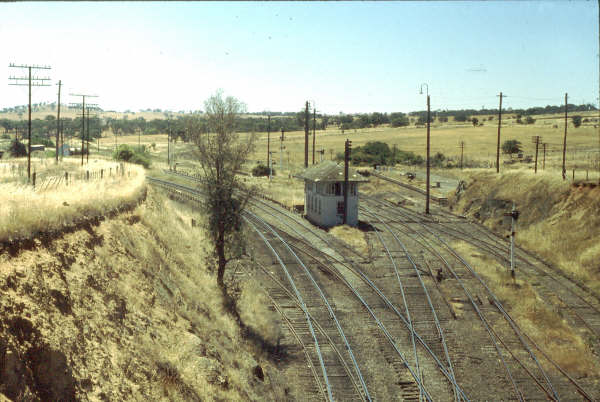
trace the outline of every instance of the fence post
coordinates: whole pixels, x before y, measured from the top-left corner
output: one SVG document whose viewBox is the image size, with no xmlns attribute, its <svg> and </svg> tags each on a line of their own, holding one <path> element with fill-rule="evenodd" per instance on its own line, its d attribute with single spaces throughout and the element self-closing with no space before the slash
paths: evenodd
<svg viewBox="0 0 600 402">
<path fill-rule="evenodd" d="M 100 178 L 103 179 L 103 169 L 101 169 L 100 172 Z"/>
<path fill-rule="evenodd" d="M 86 181 L 89 181 L 89 170 L 87 170 L 86 173 Z"/>
<path fill-rule="evenodd" d="M 68 172 L 65 172 L 65 181 L 67 187 L 68 185 Z"/>
<path fill-rule="evenodd" d="M 32 179 L 33 188 L 35 189 L 36 183 L 36 172 L 33 172 Z"/>
</svg>

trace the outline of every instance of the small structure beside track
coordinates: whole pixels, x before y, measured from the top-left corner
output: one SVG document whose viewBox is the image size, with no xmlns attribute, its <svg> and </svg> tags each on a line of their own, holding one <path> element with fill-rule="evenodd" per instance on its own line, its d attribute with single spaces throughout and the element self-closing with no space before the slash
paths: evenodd
<svg viewBox="0 0 600 402">
<path fill-rule="evenodd" d="M 293 177 L 305 180 L 305 214 L 308 220 L 317 225 L 324 227 L 332 227 L 343 223 L 344 205 L 344 166 L 331 161 L 325 161 L 317 165 L 308 168 Z M 347 224 L 355 227 L 358 223 L 358 183 L 369 181 L 354 170 L 350 170 L 348 176 L 348 217 Z"/>
</svg>

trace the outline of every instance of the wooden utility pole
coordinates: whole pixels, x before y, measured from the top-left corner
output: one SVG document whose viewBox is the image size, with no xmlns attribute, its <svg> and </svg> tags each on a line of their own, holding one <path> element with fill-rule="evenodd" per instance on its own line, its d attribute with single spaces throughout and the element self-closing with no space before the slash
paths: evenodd
<svg viewBox="0 0 600 402">
<path fill-rule="evenodd" d="M 267 132 L 268 136 L 267 137 L 267 163 L 270 169 L 269 159 L 270 153 L 270 115 L 268 115 L 268 123 Z M 269 173 L 270 175 L 270 172 Z"/>
<path fill-rule="evenodd" d="M 57 116 L 56 147 L 56 163 L 58 163 L 59 157 L 59 149 L 60 121 L 60 104 L 61 88 L 62 84 L 61 80 L 59 80 L 58 87 L 58 97 L 57 112 Z M 62 147 L 61 149 L 61 161 L 62 159 Z"/>
<path fill-rule="evenodd" d="M 90 148 L 89 150 L 90 144 L 90 128 L 89 119 L 90 115 L 89 105 L 87 108 L 87 128 L 86 155 L 86 163 L 90 164 L 89 163 L 89 158 Z"/>
<path fill-rule="evenodd" d="M 283 170 L 283 161 L 282 163 L 283 157 L 283 152 L 284 148 L 283 144 L 284 138 L 284 130 L 282 127 L 281 131 L 280 144 L 280 165 L 279 169 L 282 170 Z M 288 168 L 289 170 L 289 165 Z"/>
<path fill-rule="evenodd" d="M 498 124 L 497 145 L 496 166 L 496 172 L 499 173 L 500 148 L 501 127 L 502 105 L 503 94 L 501 91 L 499 95 L 499 109 Z"/>
<path fill-rule="evenodd" d="M 347 139 L 345 142 L 344 166 L 344 186 L 343 191 L 344 203 L 343 220 L 343 224 L 347 224 L 348 220 L 348 182 L 349 166 L 349 162 L 351 151 L 351 144 L 352 142 Z"/>
<path fill-rule="evenodd" d="M 562 174 L 563 180 L 566 180 L 566 144 L 567 132 L 568 120 L 567 122 L 568 116 L 568 95 L 569 94 L 565 93 L 565 125 L 564 132 L 563 145 L 562 166 Z"/>
<path fill-rule="evenodd" d="M 538 149 L 541 138 L 540 136 L 533 136 L 532 138 L 532 142 L 535 143 L 536 148 L 535 153 L 535 162 L 534 173 L 537 173 L 538 152 Z"/>
<path fill-rule="evenodd" d="M 44 82 L 50 80 L 50 78 L 42 78 L 32 77 L 32 69 L 52 69 L 48 66 L 24 65 L 16 65 L 12 63 L 9 64 L 9 68 L 28 68 L 28 77 L 9 77 L 9 80 L 14 80 L 14 83 L 8 85 L 23 86 L 28 86 L 29 101 L 28 102 L 28 161 L 27 163 L 28 183 L 31 179 L 31 86 L 50 86 Z M 27 84 L 22 84 L 18 81 L 27 81 Z"/>
<path fill-rule="evenodd" d="M 428 214 L 430 213 L 430 97 L 431 96 L 427 95 L 427 146 L 426 153 L 427 165 L 426 170 L 427 168 L 426 177 L 426 208 L 425 213 Z"/>
<path fill-rule="evenodd" d="M 305 106 L 305 114 L 304 123 L 305 133 L 305 154 L 304 167 L 307 168 L 308 166 L 308 146 L 309 124 L 309 103 L 310 102 L 306 101 Z"/>
<path fill-rule="evenodd" d="M 465 145 L 464 141 L 461 141 L 460 144 L 461 151 L 460 164 L 460 168 L 462 171 L 463 167 L 463 163 L 464 145 Z"/>
<path fill-rule="evenodd" d="M 82 103 L 80 104 L 72 104 L 70 105 L 77 106 L 81 105 L 82 109 L 82 128 L 81 135 L 82 139 L 81 156 L 81 164 L 83 167 L 84 159 L 84 152 L 85 130 L 85 115 L 86 117 L 85 108 L 85 101 L 86 97 L 97 97 L 96 95 L 82 94 L 70 94 L 70 96 L 81 96 L 82 98 Z M 88 107 L 91 106 L 98 106 L 95 104 L 89 104 L 88 102 Z"/>
<path fill-rule="evenodd" d="M 546 153 L 546 149 L 547 143 L 544 143 L 542 144 L 543 148 L 543 161 L 542 170 L 545 170 L 545 165 Z"/>
<path fill-rule="evenodd" d="M 313 135 L 312 154 L 312 163 L 314 166 L 315 162 L 315 152 L 316 132 L 316 107 L 313 101 Z"/>
<path fill-rule="evenodd" d="M 170 115 L 168 115 L 168 122 L 167 120 L 168 126 L 168 159 L 167 157 L 168 161 L 169 170 L 171 169 L 170 152 L 171 132 L 170 119 Z M 115 147 L 116 145 L 116 133 L 115 135 Z"/>
</svg>

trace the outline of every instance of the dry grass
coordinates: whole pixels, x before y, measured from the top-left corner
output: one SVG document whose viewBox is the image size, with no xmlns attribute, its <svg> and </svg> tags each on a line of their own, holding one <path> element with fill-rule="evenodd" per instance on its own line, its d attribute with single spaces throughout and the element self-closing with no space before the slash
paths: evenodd
<svg viewBox="0 0 600 402">
<path fill-rule="evenodd" d="M 131 173 L 122 177 L 115 174 L 109 178 L 107 172 L 103 180 L 75 181 L 68 186 L 63 184 L 45 191 L 35 191 L 29 186 L 23 187 L 12 183 L 0 184 L 0 203 L 3 207 L 0 211 L 0 241 L 6 241 L 12 239 L 29 238 L 39 232 L 57 230 L 73 224 L 82 218 L 100 216 L 121 207 L 125 204 L 135 203 L 142 197 L 145 184 L 145 176 L 143 168 L 136 165 L 125 164 L 125 170 Z M 91 164 L 83 168 L 92 170 L 92 167 L 109 166 L 105 161 Z"/>
<path fill-rule="evenodd" d="M 516 281 L 512 279 L 508 269 L 500 264 L 495 260 L 478 251 L 475 247 L 463 242 L 457 242 L 452 245 L 474 268 L 500 300 L 507 311 L 523 331 L 529 335 L 546 353 L 564 369 L 571 374 L 576 376 L 585 375 L 600 375 L 600 368 L 595 365 L 594 360 L 590 358 L 592 351 L 583 338 L 570 327 L 560 314 L 561 303 L 550 304 L 542 300 L 529 282 L 520 275 Z M 550 363 L 542 359 L 547 369 L 552 367 Z"/>
<path fill-rule="evenodd" d="M 254 186 L 263 194 L 269 198 L 277 201 L 288 208 L 293 208 L 294 205 L 304 205 L 304 183 L 302 180 L 294 178 L 289 178 L 287 174 L 281 175 L 278 172 L 278 175 L 274 176 L 270 182 L 268 177 L 243 177 L 242 179 L 247 185 Z"/>
<path fill-rule="evenodd" d="M 329 233 L 347 244 L 357 252 L 360 254 L 365 255 L 369 254 L 369 246 L 365 238 L 365 234 L 358 229 L 345 225 L 337 226 L 330 229 Z"/>
<path fill-rule="evenodd" d="M 573 187 L 561 180 L 559 176 L 543 172 L 536 175 L 528 171 L 513 171 L 504 173 L 498 176 L 492 173 L 473 170 L 466 172 L 469 184 L 465 193 L 458 198 L 454 197 L 453 202 L 457 211 L 472 216 L 478 212 L 485 225 L 495 230 L 505 231 L 509 228 L 502 224 L 502 213 L 507 212 L 494 207 L 494 200 L 514 201 L 521 212 L 517 229 L 517 243 L 527 249 L 532 251 L 562 270 L 568 275 L 583 282 L 600 295 L 600 249 L 597 240 L 600 236 L 600 187 L 592 188 L 583 188 Z"/>
</svg>

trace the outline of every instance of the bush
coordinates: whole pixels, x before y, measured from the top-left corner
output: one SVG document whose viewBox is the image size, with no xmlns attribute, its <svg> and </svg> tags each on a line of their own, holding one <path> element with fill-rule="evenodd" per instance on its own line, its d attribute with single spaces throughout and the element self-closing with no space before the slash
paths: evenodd
<svg viewBox="0 0 600 402">
<path fill-rule="evenodd" d="M 32 140 L 31 144 L 34 145 L 43 145 L 46 147 L 55 147 L 55 145 L 53 141 L 47 138 L 42 137 L 38 136 L 32 136 Z"/>
<path fill-rule="evenodd" d="M 134 153 L 133 149 L 132 149 L 127 145 L 120 145 L 117 149 L 113 154 L 113 158 L 117 160 L 119 160 L 129 162 L 132 157 L 133 157 Z"/>
<path fill-rule="evenodd" d="M 13 140 L 11 144 L 8 150 L 8 151 L 12 157 L 20 157 L 27 156 L 27 151 L 26 146 L 22 143 L 16 140 Z"/>
<path fill-rule="evenodd" d="M 471 121 L 473 125 L 473 126 L 477 126 L 479 122 L 478 118 L 474 117 L 472 117 Z"/>
<path fill-rule="evenodd" d="M 11 138 L 9 134 L 8 133 L 4 133 L 0 138 L 5 139 L 9 139 Z"/>
<path fill-rule="evenodd" d="M 392 117 L 391 123 L 392 127 L 399 127 L 408 126 L 410 123 L 408 117 L 407 117 L 404 115 L 400 116 L 397 116 L 393 118 Z"/>
<path fill-rule="evenodd" d="M 438 119 L 439 122 L 442 123 L 448 122 L 448 117 L 446 116 L 439 116 Z"/>
<path fill-rule="evenodd" d="M 260 177 L 269 176 L 269 167 L 263 164 L 259 164 L 253 168 L 251 174 L 252 172 L 252 176 L 256 177 Z M 271 169 L 272 173 L 272 175 L 275 175 L 275 169 Z"/>
<path fill-rule="evenodd" d="M 127 145 L 120 145 L 117 150 L 113 154 L 114 159 L 132 163 L 141 165 L 145 168 L 149 168 L 151 164 L 149 155 L 145 151 L 145 146 L 133 148 Z"/>
<path fill-rule="evenodd" d="M 466 113 L 461 111 L 461 112 L 456 113 L 455 117 L 454 115 L 454 120 L 457 122 L 463 122 L 467 121 L 468 117 Z"/>
<path fill-rule="evenodd" d="M 534 124 L 536 120 L 531 117 L 532 116 L 527 116 L 526 119 L 525 123 L 528 124 Z"/>
<path fill-rule="evenodd" d="M 576 116 L 572 116 L 572 119 L 574 127 L 577 128 L 581 126 L 582 121 L 582 117 L 578 115 L 574 115 Z"/>
</svg>

